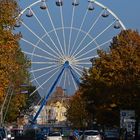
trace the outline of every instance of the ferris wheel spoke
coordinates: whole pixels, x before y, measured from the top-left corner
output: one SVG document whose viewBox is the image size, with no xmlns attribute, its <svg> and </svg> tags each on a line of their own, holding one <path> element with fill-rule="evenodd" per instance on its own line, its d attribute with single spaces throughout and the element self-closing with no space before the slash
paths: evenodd
<svg viewBox="0 0 140 140">
<path fill-rule="evenodd" d="M 68 73 L 67 77 L 68 76 L 67 80 L 68 78 L 68 86 L 72 85 L 70 83 L 70 75 Z M 66 72 L 69 73 L 69 71 Z"/>
<path fill-rule="evenodd" d="M 44 81 L 46 82 L 43 82 L 37 89 L 36 87 L 36 91 L 35 89 L 30 95 L 31 96 L 37 91 L 50 80 L 53 76 L 59 72 L 59 69 L 53 73 L 49 78 L 46 78 L 48 79 Z"/>
<path fill-rule="evenodd" d="M 54 58 L 58 59 L 60 57 L 57 56 L 56 58 L 56 55 L 53 55 L 44 49 L 43 49 L 40 47 L 39 47 L 31 42 L 23 38 L 20 39 L 25 42 L 38 49 L 46 53 Z"/>
<path fill-rule="evenodd" d="M 86 45 L 77 53 L 73 56 L 75 57 L 80 53 L 83 51 L 91 44 L 100 36 L 110 28 L 115 22 L 114 20 L 111 24 L 110 24 L 102 31 L 91 41 Z"/>
<path fill-rule="evenodd" d="M 83 69 L 88 69 L 90 67 L 86 67 L 81 64 L 76 64 L 75 67 L 80 69 L 76 69 L 78 70 L 82 72 L 83 72 Z M 91 65 L 91 61 L 89 64 Z"/>
<path fill-rule="evenodd" d="M 48 66 L 41 68 L 29 71 L 32 73 L 32 72 L 36 72 L 49 69 L 52 68 L 57 67 L 57 63 L 56 65 Z"/>
<path fill-rule="evenodd" d="M 48 57 L 40 55 L 33 53 L 35 54 L 24 51 L 22 51 L 24 54 L 33 56 L 41 58 L 48 59 Z M 50 60 L 52 60 L 51 58 Z"/>
<path fill-rule="evenodd" d="M 61 76 L 58 82 L 59 87 L 62 81 L 62 76 Z"/>
<path fill-rule="evenodd" d="M 90 61 L 90 59 L 92 59 L 94 57 L 98 57 L 98 55 L 94 55 L 96 56 L 91 56 L 83 58 L 78 59 L 78 61 L 88 61 L 86 60 Z"/>
<path fill-rule="evenodd" d="M 79 89 L 78 88 L 75 81 L 73 76 L 71 75 L 72 82 L 74 86 L 75 90 Z"/>
<path fill-rule="evenodd" d="M 27 55 L 34 56 L 36 57 L 45 59 L 53 61 L 51 60 L 53 60 L 57 62 L 58 60 L 57 59 L 53 59 L 42 55 L 39 55 L 37 54 L 24 51 L 21 51 Z"/>
<path fill-rule="evenodd" d="M 63 50 L 62 45 L 59 38 L 54 25 L 52 18 L 50 14 L 49 9 L 47 9 L 48 16 L 50 20 L 52 26 L 55 34 L 58 42 L 63 55 L 64 55 L 64 51 Z"/>
<path fill-rule="evenodd" d="M 34 78 L 35 80 L 35 81 L 39 87 L 40 85 L 40 83 L 38 82 L 34 73 L 32 73 L 33 80 Z M 40 88 L 43 89 L 43 87 Z M 32 82 L 32 81 L 31 80 L 31 82 Z"/>
<path fill-rule="evenodd" d="M 80 33 L 82 33 L 87 34 L 87 36 L 91 39 L 93 40 L 94 39 L 90 34 L 89 32 L 88 35 L 87 33 L 87 32 L 81 29 L 80 29 L 73 27 L 71 28 L 74 30 L 76 30 Z M 96 42 L 96 39 L 94 42 L 96 46 L 100 45 Z M 65 28 L 67 28 L 66 26 Z M 73 47 L 73 46 L 72 45 L 72 47 Z"/>
<path fill-rule="evenodd" d="M 73 6 L 72 14 L 71 21 L 70 32 L 69 36 L 68 49 L 68 55 L 69 55 L 71 43 L 72 30 L 74 17 L 75 11 L 75 6 Z"/>
<path fill-rule="evenodd" d="M 86 10 L 86 11 L 81 24 L 77 34 L 73 45 L 72 46 L 70 52 L 70 56 L 72 53 L 74 48 L 79 36 L 84 23 L 88 12 L 88 10 Z"/>
<path fill-rule="evenodd" d="M 21 21 L 24 26 L 36 37 L 49 49 L 53 52 L 59 57 L 57 53 L 43 40 L 30 28 L 23 22 Z M 47 52 L 50 56 L 55 57 L 53 56 L 57 57 L 54 55 L 52 55 L 52 53 Z"/>
<path fill-rule="evenodd" d="M 40 105 L 44 98 L 40 97 L 42 98 L 37 102 L 37 106 Z"/>
<path fill-rule="evenodd" d="M 99 20 L 104 11 L 103 9 L 99 14 L 95 21 L 93 23 L 89 30 L 88 30 L 86 34 L 80 42 L 76 49 L 75 50 L 72 54 L 73 57 L 77 51 L 80 47 L 82 43 L 83 43 L 87 36 L 95 26 Z"/>
<path fill-rule="evenodd" d="M 35 61 L 30 62 L 33 64 L 43 65 L 41 64 L 56 64 L 56 62 L 47 62 L 37 61 L 39 62 Z"/>
<path fill-rule="evenodd" d="M 81 73 L 83 72 L 82 69 L 77 68 L 76 65 L 71 65 L 71 66 L 75 73 L 76 72 L 81 78 Z"/>
<path fill-rule="evenodd" d="M 64 77 L 64 90 L 66 87 L 66 81 L 67 77 L 66 79 L 67 75 L 66 69 L 65 68 Z"/>
<path fill-rule="evenodd" d="M 62 28 L 63 36 L 64 44 L 64 48 L 65 56 L 67 51 L 66 48 L 66 41 L 65 36 L 64 23 L 64 19 L 63 15 L 62 6 L 60 6 L 60 12 L 61 18 Z"/>
<path fill-rule="evenodd" d="M 33 10 L 32 11 L 34 15 L 34 16 L 42 28 L 45 32 L 46 34 L 49 38 L 53 44 L 55 48 L 61 57 L 62 55 L 62 54 L 58 48 L 53 40 L 50 36 L 49 34 L 39 19 L 36 15 Z M 54 53 L 58 55 L 56 52 Z"/>
<path fill-rule="evenodd" d="M 110 43 L 112 40 L 111 38 L 110 40 L 108 40 L 104 42 L 103 43 L 98 45 L 98 49 L 99 48 L 105 45 L 106 44 Z"/>
<path fill-rule="evenodd" d="M 60 86 L 62 82 L 62 77 L 64 76 L 61 76 L 58 82 L 59 87 Z"/>
<path fill-rule="evenodd" d="M 91 65 L 91 62 L 76 62 L 75 66 L 76 65 Z"/>
<path fill-rule="evenodd" d="M 62 66 L 57 66 L 59 67 L 53 68 L 54 69 L 47 71 L 49 72 L 44 72 L 46 73 L 39 75 L 41 76 L 35 77 L 34 75 L 34 79 L 31 80 L 31 82 L 36 81 L 38 81 L 36 80 L 46 75 L 51 73 L 51 72 L 55 71 L 61 67 Z"/>
<path fill-rule="evenodd" d="M 96 47 L 95 47 L 90 50 L 85 52 L 77 57 L 75 58 L 78 59 L 84 56 L 87 57 L 85 55 L 89 54 L 89 53 L 93 52 L 98 49 L 100 49 L 100 47 L 108 43 L 109 42 L 111 41 L 109 40 L 101 44 Z"/>
<path fill-rule="evenodd" d="M 77 57 L 75 58 L 77 59 L 82 57 L 98 49 L 99 47 L 98 45 L 97 47 L 93 48 L 90 50 L 85 52 Z"/>
</svg>

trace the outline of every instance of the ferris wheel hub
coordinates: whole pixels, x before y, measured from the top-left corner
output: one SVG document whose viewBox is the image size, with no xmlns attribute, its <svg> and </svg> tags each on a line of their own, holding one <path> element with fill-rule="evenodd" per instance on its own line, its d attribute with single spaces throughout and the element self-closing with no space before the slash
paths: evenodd
<svg viewBox="0 0 140 140">
<path fill-rule="evenodd" d="M 64 66 L 66 68 L 70 67 L 69 66 L 69 61 L 65 61 Z"/>
<path fill-rule="evenodd" d="M 74 64 L 76 63 L 76 59 L 74 57 L 65 55 L 64 56 L 60 58 L 59 63 L 60 64 L 65 65 L 65 64 L 69 65 Z"/>
</svg>

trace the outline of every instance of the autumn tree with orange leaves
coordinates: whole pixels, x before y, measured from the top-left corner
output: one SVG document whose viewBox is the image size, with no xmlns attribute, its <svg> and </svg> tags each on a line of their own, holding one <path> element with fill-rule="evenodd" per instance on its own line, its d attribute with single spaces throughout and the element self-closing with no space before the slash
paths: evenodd
<svg viewBox="0 0 140 140">
<path fill-rule="evenodd" d="M 27 97 L 24 95 L 19 94 L 21 90 L 20 85 L 24 83 L 27 83 L 29 78 L 28 68 L 30 67 L 30 63 L 27 58 L 21 51 L 19 44 L 20 36 L 20 34 L 14 34 L 13 32 L 14 26 L 16 23 L 16 18 L 18 15 L 20 10 L 18 4 L 16 0 L 0 0 L 0 105 L 2 105 L 7 93 L 8 88 L 12 85 L 14 94 L 13 94 L 10 105 L 9 112 L 8 110 L 6 119 L 10 122 L 16 120 L 17 116 L 22 108 L 25 106 Z"/>
</svg>

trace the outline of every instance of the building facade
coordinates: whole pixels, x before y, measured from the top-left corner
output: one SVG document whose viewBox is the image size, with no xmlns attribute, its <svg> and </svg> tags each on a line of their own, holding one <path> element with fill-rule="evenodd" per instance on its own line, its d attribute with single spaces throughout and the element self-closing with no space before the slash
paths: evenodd
<svg viewBox="0 0 140 140">
<path fill-rule="evenodd" d="M 43 125 L 44 124 L 65 124 L 67 120 L 66 115 L 67 108 L 69 100 L 69 96 L 67 96 L 63 89 L 61 87 L 57 87 L 55 92 L 53 93 L 52 94 L 49 99 L 47 103 L 43 108 L 37 119 L 37 124 Z M 39 109 L 40 105 L 34 107 L 34 116 L 38 109 Z"/>
</svg>

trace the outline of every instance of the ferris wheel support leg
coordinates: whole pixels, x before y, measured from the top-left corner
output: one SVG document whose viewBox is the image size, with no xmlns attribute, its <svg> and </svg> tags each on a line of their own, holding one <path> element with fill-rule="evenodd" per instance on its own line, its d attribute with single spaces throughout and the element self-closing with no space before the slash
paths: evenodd
<svg viewBox="0 0 140 140">
<path fill-rule="evenodd" d="M 42 102 L 40 107 L 35 115 L 31 121 L 31 124 L 34 124 L 41 111 L 43 107 L 46 103 L 47 102 L 50 95 L 54 89 L 60 78 L 63 73 L 63 72 L 65 68 L 64 64 L 63 67 L 61 71 L 53 84 L 49 91 L 47 95 Z"/>
<path fill-rule="evenodd" d="M 76 75 L 74 71 L 70 66 L 69 68 L 73 78 L 78 86 L 80 85 L 80 83 L 79 79 Z"/>
</svg>

